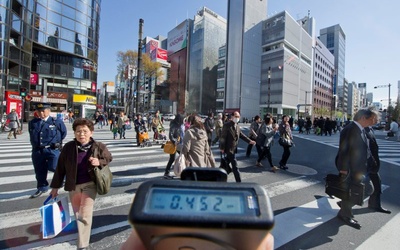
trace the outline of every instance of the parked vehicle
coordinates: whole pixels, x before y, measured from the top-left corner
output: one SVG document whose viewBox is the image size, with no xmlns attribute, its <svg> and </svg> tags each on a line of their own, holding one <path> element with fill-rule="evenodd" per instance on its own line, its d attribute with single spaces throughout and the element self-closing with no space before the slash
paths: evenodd
<svg viewBox="0 0 400 250">
<path fill-rule="evenodd" d="M 165 121 L 170 121 L 174 119 L 175 119 L 175 115 L 173 114 L 166 114 L 161 116 L 163 117 Z"/>
<path fill-rule="evenodd" d="M 385 128 L 386 124 L 386 122 L 380 122 L 376 124 L 371 127 L 375 130 L 380 130 Z"/>
</svg>

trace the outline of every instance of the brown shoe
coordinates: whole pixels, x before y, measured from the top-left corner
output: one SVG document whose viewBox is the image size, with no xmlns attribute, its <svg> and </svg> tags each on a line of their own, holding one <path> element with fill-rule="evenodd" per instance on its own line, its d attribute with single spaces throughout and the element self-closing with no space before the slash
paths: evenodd
<svg viewBox="0 0 400 250">
<path fill-rule="evenodd" d="M 262 162 L 256 162 L 256 166 L 258 167 L 262 167 L 264 166 L 260 163 Z"/>
</svg>

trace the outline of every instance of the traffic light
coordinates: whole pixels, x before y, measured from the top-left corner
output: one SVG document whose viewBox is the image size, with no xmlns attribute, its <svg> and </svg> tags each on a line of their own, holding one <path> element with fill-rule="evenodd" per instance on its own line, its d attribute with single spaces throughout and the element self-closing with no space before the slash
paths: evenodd
<svg viewBox="0 0 400 250">
<path fill-rule="evenodd" d="M 20 87 L 20 95 L 21 97 L 25 97 L 27 94 L 27 89 L 23 87 Z"/>
</svg>

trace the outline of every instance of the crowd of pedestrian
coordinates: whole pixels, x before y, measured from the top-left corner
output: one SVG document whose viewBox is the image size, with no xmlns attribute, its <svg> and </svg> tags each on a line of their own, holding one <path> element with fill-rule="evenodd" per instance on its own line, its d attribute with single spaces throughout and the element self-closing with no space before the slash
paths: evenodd
<svg viewBox="0 0 400 250">
<path fill-rule="evenodd" d="M 238 123 L 241 119 L 240 113 L 236 111 L 228 115 L 220 113 L 216 116 L 211 112 L 204 121 L 196 114 L 185 116 L 177 113 L 169 126 L 168 138 L 164 138 L 164 121 L 159 111 L 143 116 L 139 113 L 130 118 L 123 112 L 109 114 L 98 111 L 94 114 L 93 119 L 77 118 L 71 115 L 69 121 L 72 125 L 75 137 L 63 146 L 67 131 L 63 121 L 50 116 L 50 103 L 37 103 L 35 107 L 37 116 L 29 122 L 28 127 L 32 149 L 32 161 L 37 182 L 36 191 L 29 198 L 37 198 L 52 188 L 51 196 L 56 197 L 61 186 L 68 191 L 74 213 L 78 222 L 78 249 L 84 249 L 89 245 L 94 203 L 97 192 L 91 171 L 96 167 L 101 167 L 109 164 L 113 158 L 105 145 L 92 138 L 95 126 L 99 129 L 109 125 L 115 139 L 125 139 L 127 130 L 133 121 L 138 147 L 140 133 L 152 130 L 154 134 L 153 140 L 167 139 L 176 146 L 176 150 L 170 154 L 162 177 L 172 179 L 171 170 L 177 156 L 181 154 L 186 158 L 186 167 L 217 167 L 211 148 L 218 143 L 221 158 L 225 159 L 232 171 L 236 182 L 241 182 L 242 180 L 236 156 L 240 139 L 247 143 L 246 157 L 250 157 L 255 144 L 257 155 L 254 167 L 264 168 L 263 160 L 267 160 L 271 172 L 275 173 L 278 169 L 287 170 L 292 147 L 294 143 L 293 138 L 294 124 L 300 133 L 310 134 L 313 128 L 315 134 L 328 136 L 341 131 L 339 148 L 336 165 L 341 177 L 345 180 L 350 179 L 365 183 L 370 188 L 365 195 L 372 195 L 368 206 L 378 212 L 390 213 L 390 211 L 381 207 L 380 198 L 381 191 L 380 186 L 378 145 L 370 127 L 378 121 L 379 114 L 371 109 L 358 111 L 353 121 L 342 130 L 343 124 L 337 120 L 322 117 L 316 118 L 312 123 L 310 117 L 300 118 L 295 122 L 292 116 L 283 115 L 279 122 L 270 114 L 266 114 L 262 119 L 260 115 L 256 115 L 250 120 L 246 119 L 245 122 L 251 122 L 248 135 L 243 133 Z M 351 209 L 354 204 L 345 199 L 338 204 L 341 208 L 337 217 L 354 228 L 362 227 L 354 220 Z M 277 166 L 273 161 L 271 149 L 277 141 L 283 151 Z M 393 119 L 389 129 L 399 141 L 399 124 Z M 18 128 L 20 124 L 14 109 L 6 117 L 17 125 L 9 127 Z M 52 183 L 47 182 L 48 171 L 55 172 Z M 15 129 L 8 136 L 9 140 L 12 134 L 16 138 Z M 360 177 L 366 175 L 366 180 Z"/>
</svg>

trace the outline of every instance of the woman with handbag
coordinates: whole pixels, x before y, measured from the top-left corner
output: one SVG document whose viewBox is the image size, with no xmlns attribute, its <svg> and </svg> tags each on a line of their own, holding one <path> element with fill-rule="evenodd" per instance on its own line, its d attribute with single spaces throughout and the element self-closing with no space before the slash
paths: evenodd
<svg viewBox="0 0 400 250">
<path fill-rule="evenodd" d="M 181 114 L 177 114 L 170 124 L 169 135 L 169 139 L 171 143 L 175 145 L 176 150 L 173 153 L 169 154 L 170 158 L 165 169 L 164 178 L 167 179 L 172 179 L 172 176 L 169 175 L 171 168 L 171 167 L 175 160 L 176 154 L 177 151 L 179 154 L 182 148 L 182 142 L 184 135 L 184 126 L 183 122 L 184 118 Z"/>
<path fill-rule="evenodd" d="M 78 230 L 78 234 L 77 245 L 78 249 L 86 249 L 89 245 L 91 231 L 94 203 L 97 193 L 97 187 L 94 181 L 94 168 L 102 168 L 107 166 L 112 160 L 111 154 L 103 143 L 95 141 L 92 137 L 94 129 L 94 125 L 91 120 L 84 118 L 79 118 L 74 121 L 72 127 L 75 135 L 75 139 L 65 144 L 60 154 L 58 164 L 50 186 L 52 190 L 50 194 L 54 199 L 58 194 L 58 189 L 62 187 L 65 178 L 64 190 L 69 192 L 69 196 L 76 219 Z"/>
<path fill-rule="evenodd" d="M 200 117 L 196 116 L 193 116 L 188 119 L 191 123 L 190 128 L 186 131 L 183 140 L 183 144 L 181 153 L 185 156 L 185 158 L 188 163 L 187 167 L 215 167 L 216 165 L 215 160 L 209 146 L 207 133 L 203 124 Z"/>
<path fill-rule="evenodd" d="M 272 158 L 270 150 L 270 148 L 272 145 L 274 136 L 278 130 L 278 126 L 277 124 L 273 124 L 273 119 L 270 115 L 266 115 L 264 119 L 264 123 L 263 123 L 258 131 L 258 136 L 256 140 L 256 146 L 258 154 L 258 159 L 255 166 L 262 167 L 261 160 L 265 157 L 267 158 L 272 172 L 278 171 L 278 167 L 274 166 L 272 162 Z"/>
<path fill-rule="evenodd" d="M 13 135 L 15 140 L 16 138 L 17 140 L 17 135 L 18 129 L 20 126 L 20 122 L 17 114 L 15 109 L 12 109 L 10 113 L 7 116 L 7 120 L 9 120 L 8 126 L 10 129 L 7 139 L 11 139 L 12 134 Z"/>
<path fill-rule="evenodd" d="M 282 170 L 287 170 L 288 168 L 286 165 L 291 153 L 290 150 L 291 145 L 292 147 L 293 139 L 289 122 L 289 118 L 287 115 L 283 115 L 281 124 L 279 126 L 279 130 L 280 134 L 279 143 L 283 148 L 283 152 L 282 157 L 279 163 L 279 168 L 284 169 Z"/>
</svg>

